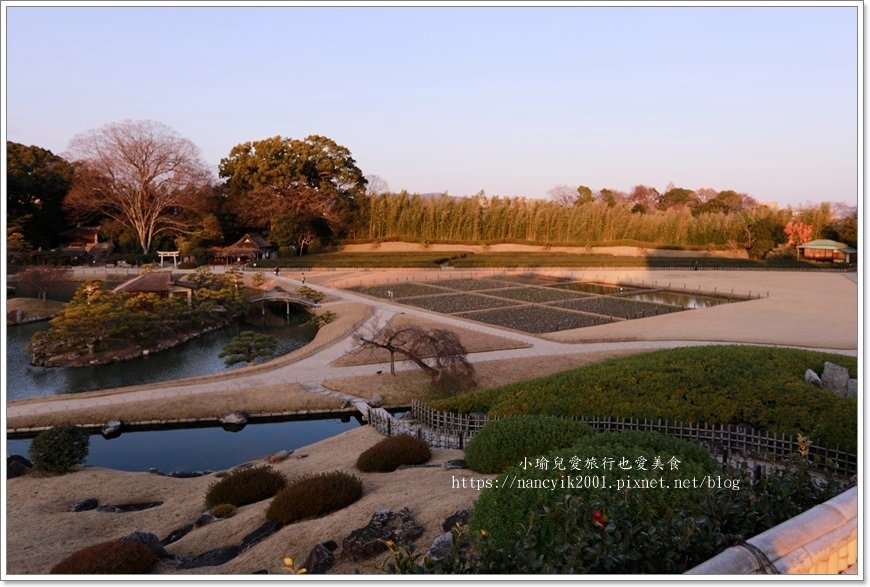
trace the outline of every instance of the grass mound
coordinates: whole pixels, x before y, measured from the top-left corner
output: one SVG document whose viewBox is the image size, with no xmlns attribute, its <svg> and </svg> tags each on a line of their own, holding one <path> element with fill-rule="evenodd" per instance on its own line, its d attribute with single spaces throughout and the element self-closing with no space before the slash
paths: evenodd
<svg viewBox="0 0 870 587">
<path fill-rule="evenodd" d="M 594 434 L 593 429 L 581 423 L 568 419 L 549 416 L 526 415 L 509 417 L 488 423 L 469 443 L 465 450 L 465 459 L 471 469 L 481 473 L 499 473 L 509 466 L 518 464 L 525 458 L 532 458 L 562 448 L 569 446 L 582 437 Z"/>
<path fill-rule="evenodd" d="M 746 424 L 767 432 L 794 435 L 798 432 L 809 435 L 817 445 L 853 450 L 857 447 L 857 400 L 841 397 L 803 382 L 806 368 L 821 372 L 825 360 L 846 366 L 854 378 L 857 372 L 857 361 L 855 357 L 799 350 L 741 346 L 706 346 L 674 349 L 621 358 L 542 378 L 486 390 L 477 390 L 433 403 L 433 407 L 460 412 L 487 412 L 500 417 L 523 414 L 629 417 L 713 424 Z"/>
<path fill-rule="evenodd" d="M 208 489 L 205 500 L 208 509 L 227 504 L 239 507 L 260 501 L 276 495 L 280 490 L 286 486 L 286 479 L 283 474 L 268 466 L 255 467 L 235 470 L 222 479 L 211 484 Z"/>
<path fill-rule="evenodd" d="M 401 465 L 415 465 L 425 463 L 431 456 L 430 448 L 424 440 L 408 435 L 401 435 L 393 437 L 386 438 L 359 455 L 356 466 L 362 472 L 393 472 Z"/>
<path fill-rule="evenodd" d="M 76 552 L 52 567 L 50 574 L 142 574 L 149 573 L 157 562 L 157 556 L 144 545 L 129 541 L 118 540 L 96 544 Z"/>
<path fill-rule="evenodd" d="M 267 520 L 288 524 L 304 519 L 324 515 L 341 509 L 353 503 L 362 497 L 363 492 L 362 481 L 354 476 L 342 471 L 334 471 L 326 473 L 307 475 L 295 480 L 275 496 L 266 514 Z"/>
</svg>

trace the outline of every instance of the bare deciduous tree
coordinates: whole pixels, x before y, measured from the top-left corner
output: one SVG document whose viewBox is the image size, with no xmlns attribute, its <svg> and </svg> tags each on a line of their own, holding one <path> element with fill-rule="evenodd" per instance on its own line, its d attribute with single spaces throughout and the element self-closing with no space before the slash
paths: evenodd
<svg viewBox="0 0 870 587">
<path fill-rule="evenodd" d="M 390 354 L 390 373 L 395 376 L 395 358 L 397 354 L 413 362 L 430 376 L 433 385 L 441 389 L 457 390 L 474 387 L 474 368 L 467 359 L 467 352 L 455 332 L 442 329 L 425 329 L 419 326 L 411 326 L 396 328 L 388 325 L 380 329 L 376 323 L 367 333 L 357 332 L 353 337 L 356 344 L 362 349 L 386 349 Z"/>
<path fill-rule="evenodd" d="M 210 172 L 201 159 L 198 149 L 188 140 L 181 137 L 166 125 L 152 121 L 122 121 L 104 126 L 73 138 L 70 144 L 68 156 L 78 162 L 70 191 L 63 204 L 77 219 L 105 216 L 134 231 L 144 254 L 149 252 L 155 237 L 163 233 L 187 233 L 191 227 L 187 213 L 196 208 L 196 200 L 211 183 Z"/>
<path fill-rule="evenodd" d="M 19 274 L 17 279 L 20 283 L 31 287 L 42 301 L 45 301 L 49 291 L 60 282 L 71 280 L 71 272 L 68 268 L 45 266 L 39 267 L 32 267 Z"/>
</svg>

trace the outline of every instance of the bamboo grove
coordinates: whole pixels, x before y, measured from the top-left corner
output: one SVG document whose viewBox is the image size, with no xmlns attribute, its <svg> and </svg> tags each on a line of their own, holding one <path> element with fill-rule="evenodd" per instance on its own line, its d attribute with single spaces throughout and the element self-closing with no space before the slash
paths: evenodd
<svg viewBox="0 0 870 587">
<path fill-rule="evenodd" d="M 589 246 L 596 244 L 631 241 L 660 246 L 685 247 L 730 247 L 750 248 L 759 241 L 769 241 L 773 245 L 783 240 L 783 228 L 793 217 L 813 226 L 813 238 L 819 237 L 832 220 L 831 206 L 827 204 L 796 210 L 789 209 L 773 210 L 765 206 L 758 206 L 733 213 L 694 213 L 689 207 L 677 207 L 645 213 L 633 212 L 628 204 L 596 201 L 568 207 L 557 202 L 520 197 L 508 198 L 477 196 L 461 198 L 445 195 L 425 196 L 404 192 L 374 195 L 368 200 L 367 228 L 360 226 L 356 232 L 357 239 L 378 240 L 406 240 L 424 242 L 463 242 L 467 243 L 526 242 L 555 245 L 562 244 Z"/>
</svg>

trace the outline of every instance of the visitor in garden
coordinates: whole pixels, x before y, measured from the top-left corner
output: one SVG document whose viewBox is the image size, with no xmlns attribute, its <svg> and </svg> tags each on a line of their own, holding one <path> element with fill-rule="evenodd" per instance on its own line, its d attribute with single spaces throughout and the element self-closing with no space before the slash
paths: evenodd
<svg viewBox="0 0 870 587">
<path fill-rule="evenodd" d="M 274 269 L 275 276 L 278 276 L 279 274 L 279 266 L 276 265 L 275 270 Z"/>
</svg>

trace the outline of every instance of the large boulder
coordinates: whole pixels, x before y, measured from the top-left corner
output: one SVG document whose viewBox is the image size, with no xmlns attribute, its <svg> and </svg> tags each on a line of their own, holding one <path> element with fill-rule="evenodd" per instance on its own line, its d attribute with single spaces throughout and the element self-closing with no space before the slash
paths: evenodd
<svg viewBox="0 0 870 587">
<path fill-rule="evenodd" d="M 442 561 L 450 552 L 453 546 L 454 538 L 452 532 L 447 532 L 435 538 L 426 555 L 432 561 L 437 563 Z"/>
<path fill-rule="evenodd" d="M 310 551 L 302 565 L 302 568 L 306 569 L 308 574 L 324 574 L 335 564 L 335 557 L 329 548 L 322 543 L 317 545 Z"/>
<path fill-rule="evenodd" d="M 377 511 L 366 526 L 355 530 L 343 540 L 342 549 L 352 560 L 359 560 L 371 557 L 387 550 L 386 541 L 391 541 L 397 544 L 408 544 L 423 534 L 424 527 L 412 518 L 407 507 L 396 512 L 385 510 Z"/>
<path fill-rule="evenodd" d="M 458 524 L 460 526 L 465 526 L 468 522 L 470 514 L 469 509 L 461 509 L 448 516 L 442 524 L 442 530 L 445 532 L 451 532 L 454 527 Z"/>
<path fill-rule="evenodd" d="M 239 546 L 240 551 L 247 550 L 269 536 L 273 534 L 282 528 L 283 524 L 273 521 L 267 521 L 243 538 Z"/>
<path fill-rule="evenodd" d="M 828 390 L 839 394 L 844 395 L 848 392 L 848 384 L 849 378 L 848 369 L 842 366 L 829 362 L 825 362 L 823 372 L 821 376 L 822 387 Z"/>
<path fill-rule="evenodd" d="M 10 479 L 28 474 L 32 471 L 33 465 L 29 460 L 22 456 L 16 454 L 12 454 L 7 457 L 7 479 Z"/>
<path fill-rule="evenodd" d="M 849 379 L 847 386 L 847 391 L 845 397 L 853 398 L 857 397 L 858 389 L 858 379 Z"/>
<path fill-rule="evenodd" d="M 224 414 L 220 417 L 219 422 L 225 430 L 235 432 L 239 431 L 245 427 L 248 422 L 248 418 L 247 414 L 240 412 L 232 412 Z"/>
<path fill-rule="evenodd" d="M 71 506 L 70 511 L 75 512 L 87 511 L 96 509 L 99 505 L 98 499 L 94 498 L 89 498 L 75 503 Z"/>
<path fill-rule="evenodd" d="M 211 550 L 189 559 L 182 560 L 176 567 L 180 569 L 187 569 L 203 567 L 218 566 L 223 564 L 235 558 L 240 552 L 239 547 L 235 546 L 222 547 Z"/>
<path fill-rule="evenodd" d="M 179 540 L 190 532 L 194 528 L 194 524 L 191 523 L 173 530 L 162 540 L 160 541 L 163 546 L 170 544 Z"/>
<path fill-rule="evenodd" d="M 822 382 L 817 373 L 811 369 L 807 369 L 805 373 L 805 382 L 809 384 L 816 385 L 814 386 L 822 388 Z"/>
<path fill-rule="evenodd" d="M 121 430 L 123 425 L 122 421 L 115 419 L 107 422 L 101 429 L 101 433 L 103 437 L 108 439 L 117 437 L 121 434 Z"/>
<path fill-rule="evenodd" d="M 368 402 L 367 402 L 370 407 L 375 408 L 380 408 L 383 404 L 383 397 L 379 394 L 374 394 Z"/>
</svg>

